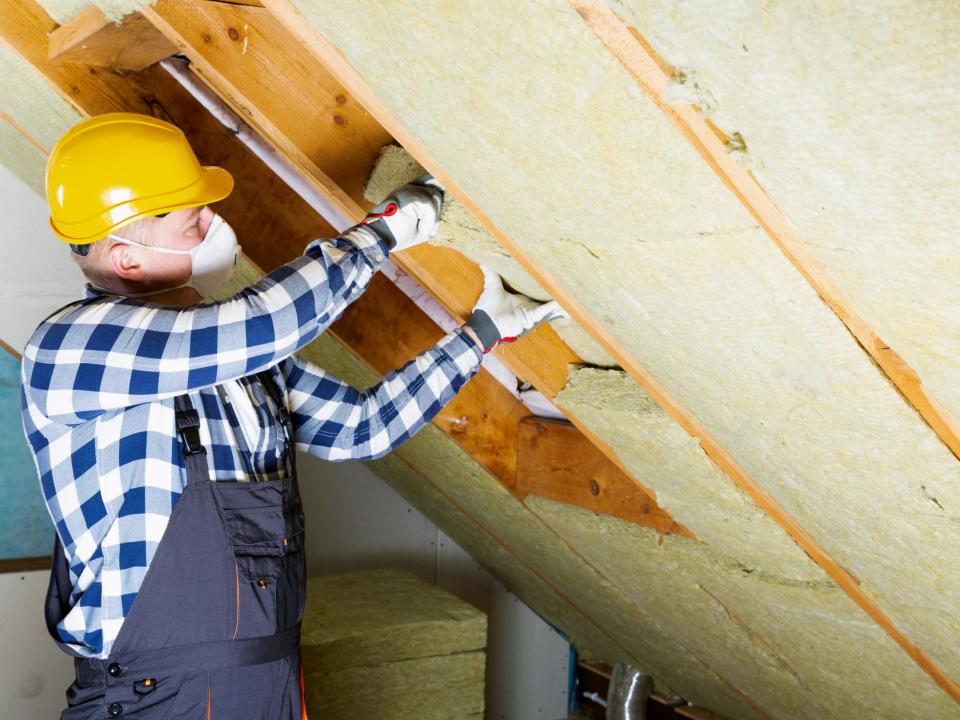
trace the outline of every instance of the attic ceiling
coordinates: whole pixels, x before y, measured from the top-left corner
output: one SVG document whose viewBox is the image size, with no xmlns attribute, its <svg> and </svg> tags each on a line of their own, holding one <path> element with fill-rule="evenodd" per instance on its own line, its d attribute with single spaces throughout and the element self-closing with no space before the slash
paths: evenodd
<svg viewBox="0 0 960 720">
<path fill-rule="evenodd" d="M 351 218 L 370 204 L 362 192 L 384 144 L 400 143 L 398 171 L 377 165 L 381 178 L 422 165 L 444 180 L 460 203 L 447 220 L 438 247 L 399 254 L 396 263 L 455 317 L 465 318 L 481 286 L 475 260 L 491 261 L 517 288 L 562 302 L 575 322 L 539 331 L 496 354 L 511 371 L 554 401 L 612 470 L 635 484 L 648 512 L 612 518 L 617 484 L 602 488 L 596 506 L 527 495 L 517 484 L 517 456 L 538 450 L 518 438 L 525 407 L 486 372 L 434 424 L 374 469 L 597 662 L 628 661 L 653 673 L 661 687 L 733 718 L 960 718 L 960 572 L 957 321 L 960 296 L 953 231 L 960 193 L 960 117 L 955 78 L 960 9 L 938 2 L 693 3 L 662 0 L 501 2 L 269 0 L 231 4 L 202 0 L 95 3 L 114 21 L 136 9 L 191 61 L 191 68 Z M 9 0 L 0 7 L 0 159 L 39 192 L 45 156 L 56 137 L 81 116 L 122 109 L 161 115 L 183 126 L 204 162 L 222 164 L 238 177 L 237 190 L 221 210 L 243 234 L 248 280 L 298 254 L 307 239 L 332 230 L 156 66 L 137 73 L 88 67 L 47 58 L 47 33 L 74 22 L 91 2 Z M 382 279 L 307 353 L 352 383 L 365 384 L 427 346 L 443 332 L 393 285 Z M 397 342 L 377 343 L 375 327 L 386 327 Z"/>
</svg>

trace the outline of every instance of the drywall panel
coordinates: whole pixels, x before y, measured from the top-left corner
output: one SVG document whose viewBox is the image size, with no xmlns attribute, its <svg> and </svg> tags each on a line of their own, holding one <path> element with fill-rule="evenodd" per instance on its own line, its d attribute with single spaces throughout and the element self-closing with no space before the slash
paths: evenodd
<svg viewBox="0 0 960 720">
<path fill-rule="evenodd" d="M 655 531 L 607 516 L 532 496 L 527 503 L 592 563 L 657 620 L 660 631 L 699 650 L 702 657 L 776 717 L 786 720 L 844 720 L 855 717 L 887 720 L 960 717 L 959 707 L 835 586 L 822 573 L 820 582 L 802 582 L 753 570 L 695 542 L 676 536 L 659 537 Z"/>
<path fill-rule="evenodd" d="M 351 462 L 332 464 L 303 452 L 298 452 L 298 471 L 301 477 L 300 487 L 306 518 L 306 546 L 308 574 L 315 575 L 370 570 L 387 567 L 409 571 L 429 582 L 434 582 L 437 574 L 437 527 L 381 481 L 363 463 Z M 460 587 L 448 589 L 461 596 Z"/>
<path fill-rule="evenodd" d="M 84 279 L 79 269 L 71 259 L 72 254 L 65 244 L 54 238 L 47 222 L 49 211 L 41 195 L 46 157 L 31 145 L 22 146 L 27 152 L 22 167 L 38 186 L 23 181 L 9 168 L 10 157 L 0 148 L 0 214 L 4 219 L 4 261 L 0 267 L 0 305 L 16 310 L 0 314 L 0 338 L 19 352 L 41 321 L 54 310 L 82 296 Z M 4 134 L 5 125 L 0 121 L 0 137 Z"/>
<path fill-rule="evenodd" d="M 902 355 L 955 418 L 960 419 L 960 263 L 955 229 L 960 223 L 960 87 L 955 70 L 960 62 L 960 4 L 930 0 L 879 0 L 867 3 L 845 3 L 828 0 L 800 3 L 770 3 L 754 0 L 732 4 L 666 0 L 622 0 L 612 6 L 639 29 L 666 61 L 682 70 L 687 90 L 728 133 L 739 132 L 747 148 L 734 155 L 755 172 L 762 185 L 864 317 L 889 345 Z"/>
<path fill-rule="evenodd" d="M 498 720 L 561 720 L 567 717 L 569 700 L 568 693 L 572 656 L 569 643 L 557 630 L 553 629 L 513 594 L 501 590 L 493 597 L 488 615 L 489 633 L 487 652 L 487 686 L 486 701 L 487 717 Z M 493 684 L 502 692 L 491 692 Z"/>
<path fill-rule="evenodd" d="M 551 300 L 550 296 L 482 226 L 463 205 L 451 197 L 445 200 L 442 219 L 436 236 L 430 242 L 435 245 L 456 249 L 474 262 L 485 265 L 500 275 L 506 284 L 515 291 L 541 301 Z M 364 190 L 364 197 L 372 203 L 380 203 L 394 189 L 424 174 L 425 170 L 405 149 L 396 145 L 387 145 L 381 150 Z M 551 321 L 555 329 L 568 346 L 588 364 L 604 367 L 614 367 L 618 365 L 587 332 L 570 318 Z"/>
<path fill-rule="evenodd" d="M 960 576 L 955 571 L 960 545 L 955 516 L 960 500 L 960 465 L 899 395 L 834 316 L 689 145 L 566 2 L 352 2 L 294 0 L 309 21 L 346 55 L 389 109 L 508 236 L 573 294 L 816 540 L 862 582 L 862 586 L 903 631 L 955 675 L 960 675 Z M 402 24 L 409 31 L 399 35 L 388 30 Z"/>
</svg>

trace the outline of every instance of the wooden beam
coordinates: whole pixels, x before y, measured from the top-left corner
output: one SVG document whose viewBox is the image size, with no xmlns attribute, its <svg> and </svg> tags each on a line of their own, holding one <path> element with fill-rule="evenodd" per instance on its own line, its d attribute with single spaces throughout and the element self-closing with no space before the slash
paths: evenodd
<svg viewBox="0 0 960 720">
<path fill-rule="evenodd" d="M 681 718 L 687 718 L 691 720 L 727 720 L 724 716 L 704 708 L 693 706 L 682 706 L 674 709 L 674 713 Z"/>
<path fill-rule="evenodd" d="M 199 0 L 160 0 L 143 12 L 191 60 L 191 64 L 240 116 L 273 142 L 287 159 L 314 180 L 316 188 L 331 198 L 347 216 L 359 221 L 369 204 L 363 198 L 362 189 L 381 147 L 393 138 L 307 48 L 276 18 L 264 8 L 231 7 Z M 477 265 L 454 250 L 420 246 L 392 256 L 399 267 L 430 291 L 446 311 L 465 322 L 482 288 L 482 275 Z M 542 326 L 518 343 L 495 351 L 511 371 L 552 400 L 566 383 L 569 365 L 580 361 L 550 326 Z M 575 417 L 570 418 L 586 437 L 626 473 L 615 452 Z M 642 494 L 655 503 L 655 493 L 641 486 Z M 330 126 L 329 117 L 341 119 Z M 343 134 L 354 127 L 354 135 Z"/>
<path fill-rule="evenodd" d="M 5 573 L 24 572 L 42 570 L 50 570 L 52 563 L 52 557 L 47 556 L 41 557 L 16 558 L 8 559 L 0 559 L 0 573 Z"/>
<path fill-rule="evenodd" d="M 72 63 L 82 65 L 132 70 L 141 70 L 177 52 L 177 48 L 164 37 L 148 20 L 138 13 L 129 14 L 120 24 L 109 20 L 97 6 L 90 6 L 73 20 L 50 33 L 48 54 L 51 61 Z"/>
<path fill-rule="evenodd" d="M 18 361 L 22 360 L 22 354 L 6 342 L 0 338 L 0 348 Z"/>
<path fill-rule="evenodd" d="M 692 535 L 656 505 L 655 501 L 640 488 L 626 473 L 613 463 L 573 426 L 564 422 L 529 417 L 520 421 L 517 467 L 517 489 L 522 495 L 531 494 L 613 516 L 632 522 L 656 528 L 664 533 Z"/>
<path fill-rule="evenodd" d="M 861 588 L 857 579 L 834 559 L 732 456 L 706 429 L 659 384 L 647 370 L 605 326 L 594 318 L 587 310 L 555 277 L 532 262 L 523 249 L 502 232 L 472 199 L 430 155 L 413 134 L 390 112 L 344 55 L 302 16 L 290 0 L 264 0 L 264 4 L 315 56 L 382 125 L 430 172 L 451 192 L 545 290 L 617 361 L 660 407 L 697 441 L 712 460 L 755 504 L 772 517 L 856 604 L 873 620 L 926 672 L 954 699 L 960 702 L 960 686 L 937 664 L 908 638 Z M 614 14 L 599 3 L 586 0 L 571 0 L 582 16 L 585 10 L 598 14 L 605 13 L 619 22 Z M 628 48 L 635 57 L 640 51 L 631 47 L 619 34 L 616 46 Z M 611 24 L 611 32 L 620 33 L 619 29 Z"/>
<path fill-rule="evenodd" d="M 84 114 L 95 115 L 124 108 L 151 115 L 153 105 L 148 93 L 138 92 L 133 83 L 121 75 L 104 69 L 50 61 L 48 55 L 48 35 L 59 27 L 34 0 L 0 1 L 0 41 L 35 67 L 61 96 Z"/>
</svg>

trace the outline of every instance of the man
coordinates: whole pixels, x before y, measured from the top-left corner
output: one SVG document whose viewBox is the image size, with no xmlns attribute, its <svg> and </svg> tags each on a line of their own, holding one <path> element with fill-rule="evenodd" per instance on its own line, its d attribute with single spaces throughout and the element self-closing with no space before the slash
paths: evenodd
<svg viewBox="0 0 960 720">
<path fill-rule="evenodd" d="M 490 274 L 471 321 L 371 388 L 360 392 L 292 353 L 316 337 L 360 294 L 389 253 L 426 241 L 436 231 L 444 193 L 429 175 L 397 190 L 361 223 L 336 239 L 311 241 L 302 255 L 226 301 L 196 304 L 228 281 L 240 249 L 231 228 L 207 206 L 230 193 L 234 181 L 224 169 L 200 166 L 181 131 L 155 118 L 119 112 L 83 121 L 65 134 L 51 153 L 46 174 L 53 233 L 68 243 L 89 282 L 85 298 L 56 312 L 40 325 L 23 352 L 23 420 L 58 536 L 45 616 L 59 647 L 75 657 L 76 674 L 62 718 L 138 717 L 299 719 L 303 712 L 298 646 L 305 585 L 303 521 L 295 469 L 295 446 L 328 460 L 369 459 L 384 455 L 425 425 L 477 371 L 483 352 L 560 311 L 505 292 L 497 277 Z"/>
</svg>

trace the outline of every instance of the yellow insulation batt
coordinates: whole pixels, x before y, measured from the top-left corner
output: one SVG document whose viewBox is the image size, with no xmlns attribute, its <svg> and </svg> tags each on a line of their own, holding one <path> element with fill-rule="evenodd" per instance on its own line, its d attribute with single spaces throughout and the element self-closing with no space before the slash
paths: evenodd
<svg viewBox="0 0 960 720">
<path fill-rule="evenodd" d="M 42 195 L 46 157 L 42 149 L 52 148 L 58 138 L 71 126 L 83 118 L 19 55 L 0 42 L 0 161 L 29 186 Z"/>
<path fill-rule="evenodd" d="M 454 596 L 407 573 L 392 569 L 313 577 L 308 582 L 301 647 L 308 711 L 324 718 L 350 720 L 361 717 L 443 720 L 483 715 L 486 619 L 483 613 Z"/>
</svg>

